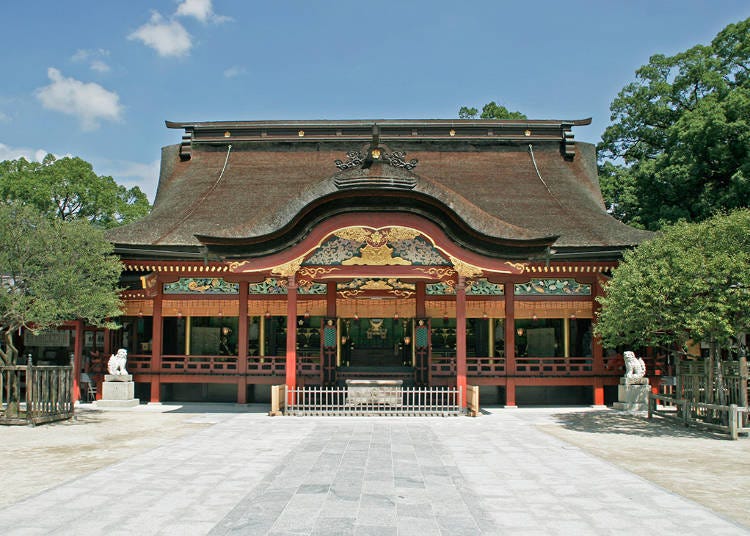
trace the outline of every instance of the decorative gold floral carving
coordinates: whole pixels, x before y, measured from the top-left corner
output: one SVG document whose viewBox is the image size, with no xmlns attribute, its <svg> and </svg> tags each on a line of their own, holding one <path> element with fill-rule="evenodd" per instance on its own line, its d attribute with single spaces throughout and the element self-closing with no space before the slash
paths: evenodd
<svg viewBox="0 0 750 536">
<path fill-rule="evenodd" d="M 275 275 L 279 275 L 283 277 L 288 277 L 295 274 L 299 271 L 301 265 L 304 259 L 304 256 L 300 256 L 300 257 L 271 269 L 271 274 Z"/>
<path fill-rule="evenodd" d="M 363 293 L 365 291 L 361 290 L 357 289 L 358 290 L 346 290 L 338 291 L 338 295 L 339 295 L 344 299 L 352 298 L 357 296 Z"/>
<path fill-rule="evenodd" d="M 393 286 L 392 286 L 387 282 L 383 280 L 374 280 L 370 279 L 366 283 L 359 287 L 362 290 L 393 290 Z"/>
<path fill-rule="evenodd" d="M 528 263 L 516 263 L 508 261 L 504 263 L 514 269 L 516 273 L 523 273 L 527 267 Z"/>
<path fill-rule="evenodd" d="M 234 261 L 230 263 L 229 264 L 229 271 L 232 272 L 244 272 L 249 271 L 251 270 L 240 269 L 245 267 L 250 264 L 250 261 Z"/>
<path fill-rule="evenodd" d="M 360 251 L 360 257 L 354 257 L 342 261 L 341 265 L 371 265 L 375 266 L 396 265 L 411 265 L 411 262 L 400 257 L 393 257 L 393 248 L 388 247 L 385 243 L 379 246 L 373 246 L 368 243 Z"/>
<path fill-rule="evenodd" d="M 390 293 L 400 298 L 408 298 L 415 294 L 415 292 L 414 291 L 395 289 L 390 292 Z"/>
<path fill-rule="evenodd" d="M 465 262 L 452 256 L 449 256 L 450 260 L 454 266 L 455 269 L 458 274 L 467 278 L 480 276 L 483 275 L 482 269 L 478 267 Z"/>
<path fill-rule="evenodd" d="M 450 277 L 456 274 L 456 271 L 451 267 L 446 267 L 442 268 L 433 267 L 429 268 L 415 267 L 414 269 L 441 280 L 447 277 Z"/>
<path fill-rule="evenodd" d="M 340 229 L 334 233 L 334 235 L 344 239 L 359 242 L 365 242 L 371 234 L 373 232 L 361 227 L 351 227 L 349 228 Z"/>
<path fill-rule="evenodd" d="M 336 267 L 301 267 L 298 272 L 298 276 L 313 279 L 321 275 L 327 274 L 333 271 L 340 270 Z"/>
<path fill-rule="evenodd" d="M 409 240 L 421 235 L 420 231 L 404 227 L 396 226 L 377 229 L 362 227 L 353 227 L 341 229 L 333 233 L 338 237 L 353 241 L 364 242 L 371 245 L 376 246 L 382 245 L 392 241 Z"/>
<path fill-rule="evenodd" d="M 404 240 L 411 240 L 422 234 L 414 229 L 403 227 L 390 227 L 386 232 L 386 237 L 388 242 Z"/>
</svg>

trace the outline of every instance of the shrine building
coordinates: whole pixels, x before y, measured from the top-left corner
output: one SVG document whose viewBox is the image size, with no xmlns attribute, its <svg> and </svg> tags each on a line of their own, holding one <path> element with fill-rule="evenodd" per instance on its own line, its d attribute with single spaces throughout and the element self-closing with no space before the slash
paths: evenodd
<svg viewBox="0 0 750 536">
<path fill-rule="evenodd" d="M 426 120 L 167 122 L 169 128 L 181 131 L 181 143 L 163 148 L 159 184 L 152 212 L 146 218 L 107 233 L 124 265 L 122 329 L 105 333 L 100 354 L 105 358 L 119 347 L 128 349 L 128 366 L 142 400 L 182 400 L 265 401 L 273 383 L 291 386 L 340 385 L 345 379 L 401 379 L 414 386 L 479 386 L 483 402 L 509 405 L 569 401 L 604 405 L 606 386 L 616 386 L 622 373 L 591 333 L 599 294 L 623 252 L 650 236 L 615 219 L 606 212 L 598 182 L 594 145 L 574 141 L 573 128 L 591 123 L 587 120 Z"/>
</svg>

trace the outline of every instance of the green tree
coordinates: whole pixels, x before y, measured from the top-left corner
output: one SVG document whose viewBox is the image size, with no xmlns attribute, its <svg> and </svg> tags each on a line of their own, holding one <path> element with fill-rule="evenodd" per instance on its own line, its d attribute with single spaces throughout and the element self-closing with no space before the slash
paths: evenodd
<svg viewBox="0 0 750 536">
<path fill-rule="evenodd" d="M 0 200 L 9 201 L 19 201 L 35 207 L 42 213 L 65 220 L 76 219 L 85 219 L 97 226 L 107 228 L 134 221 L 146 215 L 151 208 L 144 193 L 137 186 L 129 189 L 117 184 L 112 177 L 96 175 L 90 163 L 76 157 L 68 157 L 57 159 L 49 153 L 41 162 L 30 162 L 22 158 L 15 160 L 0 162 Z"/>
<path fill-rule="evenodd" d="M 526 115 L 517 111 L 510 111 L 504 106 L 496 104 L 493 100 L 491 102 L 484 105 L 480 114 L 477 108 L 462 106 L 459 110 L 459 119 L 474 119 L 478 118 L 483 119 L 527 119 Z"/>
<path fill-rule="evenodd" d="M 648 64 L 636 70 L 636 80 L 623 88 L 610 106 L 612 123 L 605 131 L 598 147 L 602 190 L 609 209 L 618 218 L 632 225 L 653 230 L 680 220 L 701 221 L 720 211 L 750 206 L 750 18 L 722 29 L 709 46 L 698 45 L 673 56 L 653 55 Z"/>
<path fill-rule="evenodd" d="M 104 237 L 103 231 L 82 219 L 67 221 L 57 218 L 49 218 L 28 205 L 0 203 L 0 332 L 2 343 L 0 350 L 0 364 L 11 365 L 17 364 L 18 352 L 13 340 L 14 333 L 21 328 L 37 332 L 55 327 L 70 319 L 82 319 L 91 325 L 108 325 L 105 319 L 121 315 L 118 282 L 122 267 L 117 257 L 112 254 L 113 247 Z M 11 386 L 11 392 L 16 394 L 8 409 L 9 416 L 17 412 L 18 386 Z"/>
<path fill-rule="evenodd" d="M 624 345 L 665 347 L 684 347 L 688 340 L 710 343 L 711 360 L 716 359 L 718 346 L 733 347 L 739 333 L 750 328 L 750 210 L 739 209 L 727 215 L 719 215 L 698 223 L 681 222 L 665 228 L 663 232 L 624 255 L 624 260 L 614 271 L 612 279 L 605 286 L 605 296 L 598 298 L 602 306 L 595 329 L 605 347 Z"/>
</svg>

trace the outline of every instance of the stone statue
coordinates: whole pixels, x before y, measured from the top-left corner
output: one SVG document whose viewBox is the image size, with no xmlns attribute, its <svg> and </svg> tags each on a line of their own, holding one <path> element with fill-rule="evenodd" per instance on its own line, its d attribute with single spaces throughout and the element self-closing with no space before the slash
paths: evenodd
<svg viewBox="0 0 750 536">
<path fill-rule="evenodd" d="M 646 371 L 645 363 L 642 358 L 636 358 L 634 351 L 624 351 L 624 358 L 626 369 L 624 377 L 630 383 L 640 383 L 641 379 L 644 378 Z"/>
<path fill-rule="evenodd" d="M 129 375 L 126 369 L 127 355 L 127 350 L 120 348 L 122 349 L 118 349 L 117 353 L 112 355 L 111 356 L 108 362 L 108 371 L 110 375 Z"/>
</svg>

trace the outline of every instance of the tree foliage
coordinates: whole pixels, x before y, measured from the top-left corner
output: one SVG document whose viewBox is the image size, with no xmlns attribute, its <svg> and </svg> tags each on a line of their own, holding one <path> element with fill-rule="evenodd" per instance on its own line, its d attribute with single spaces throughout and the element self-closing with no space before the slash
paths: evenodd
<svg viewBox="0 0 750 536">
<path fill-rule="evenodd" d="M 112 245 L 104 238 L 103 231 L 82 219 L 68 221 L 39 214 L 34 208 L 21 204 L 0 203 L 0 331 L 3 336 L 4 348 L 0 350 L 0 363 L 11 364 L 16 362 L 17 352 L 13 344 L 13 333 L 21 327 L 37 331 L 53 328 L 70 319 L 82 319 L 91 325 L 103 325 L 106 318 L 121 315 L 118 287 L 121 265 L 118 258 L 112 254 Z"/>
<path fill-rule="evenodd" d="M 729 347 L 740 332 L 750 328 L 750 210 L 740 209 L 727 215 L 718 215 L 699 223 L 682 222 L 666 228 L 661 234 L 625 254 L 623 262 L 615 269 L 612 280 L 605 286 L 606 295 L 597 299 L 602 305 L 595 331 L 607 348 L 622 345 L 669 347 L 675 345 L 682 346 L 689 340 L 717 343 Z"/>
<path fill-rule="evenodd" d="M 750 206 L 750 18 L 722 29 L 709 46 L 698 45 L 673 56 L 653 55 L 648 64 L 636 70 L 636 80 L 623 88 L 611 105 L 611 124 L 605 131 L 599 145 L 600 173 L 603 194 L 609 208 L 615 216 L 629 224 L 653 230 L 680 220 L 701 221 L 720 211 Z"/>
<path fill-rule="evenodd" d="M 33 206 L 43 213 L 64 220 L 85 219 L 97 226 L 107 228 L 134 221 L 146 215 L 150 209 L 146 196 L 137 186 L 129 189 L 116 183 L 112 177 L 96 175 L 90 163 L 76 157 L 66 157 L 57 159 L 49 153 L 41 162 L 29 162 L 23 158 L 0 162 L 0 200 L 20 202 Z"/>
<path fill-rule="evenodd" d="M 483 106 L 481 113 L 476 109 L 478 108 L 462 106 L 459 110 L 459 119 L 474 119 L 478 118 L 483 119 L 527 119 L 526 115 L 517 111 L 510 111 L 504 106 L 496 104 L 493 100 Z"/>
</svg>

